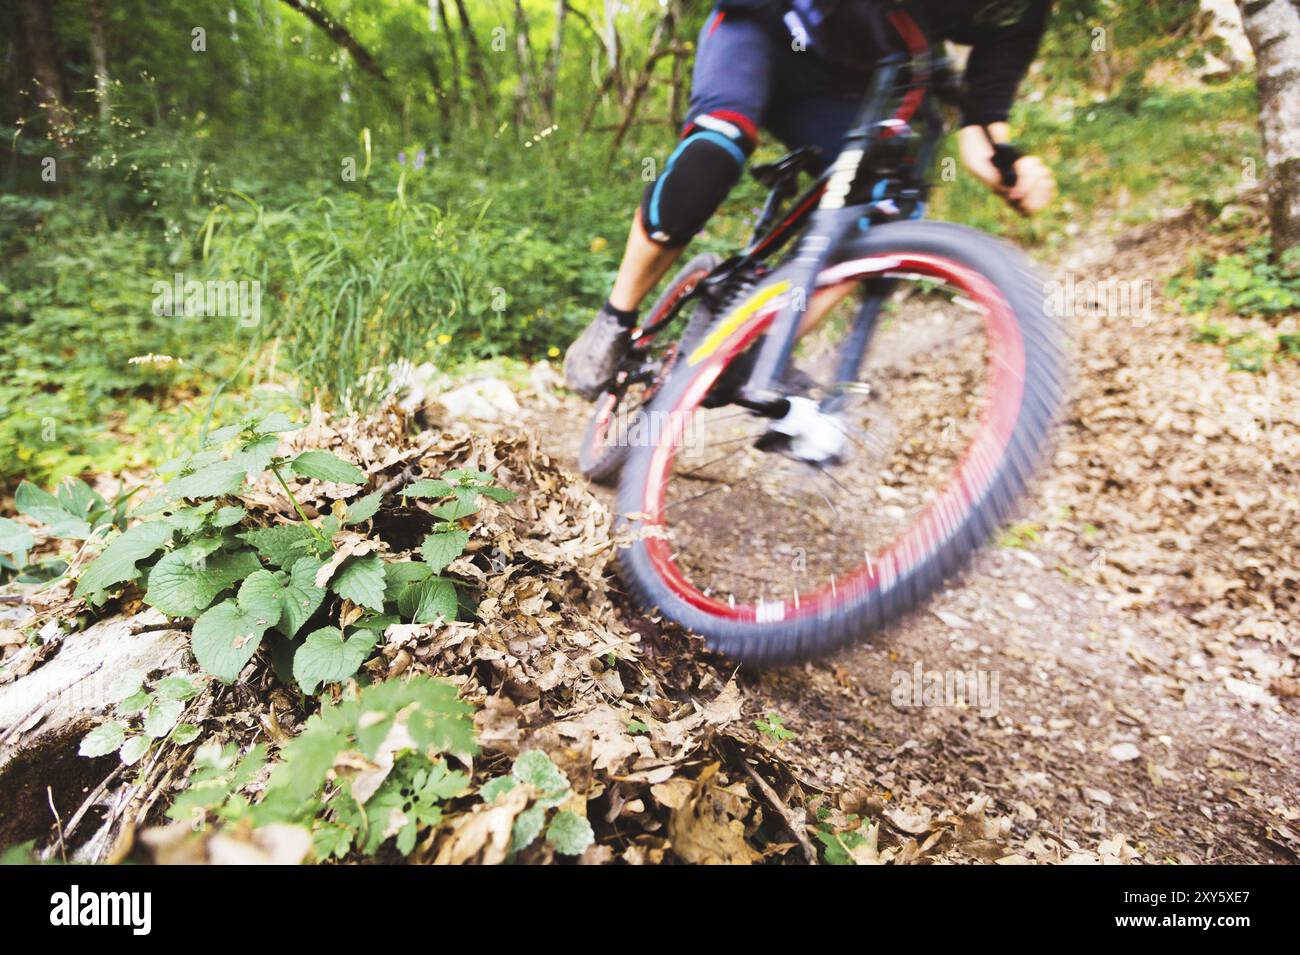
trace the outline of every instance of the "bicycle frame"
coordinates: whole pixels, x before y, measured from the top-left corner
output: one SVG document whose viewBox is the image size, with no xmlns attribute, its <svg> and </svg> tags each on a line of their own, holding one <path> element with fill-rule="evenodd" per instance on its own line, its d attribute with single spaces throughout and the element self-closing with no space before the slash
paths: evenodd
<svg viewBox="0 0 1300 955">
<path fill-rule="evenodd" d="M 946 130 L 936 99 L 952 97 L 954 77 L 945 59 L 935 58 L 922 32 L 905 12 L 887 13 L 909 52 L 887 55 L 877 65 L 861 109 L 831 167 L 793 201 L 790 212 L 782 217 L 782 204 L 794 194 L 793 180 L 780 180 L 769 193 L 747 246 L 704 281 L 668 315 L 641 334 L 651 335 L 672 320 L 685 304 L 703 294 L 723 297 L 738 279 L 751 280 L 774 255 L 799 236 L 795 250 L 781 266 L 782 280 L 790 283 L 790 295 L 765 336 L 749 380 L 740 387 L 734 403 L 773 417 L 783 416 L 789 408 L 778 383 L 797 342 L 799 327 L 819 274 L 846 239 L 874 222 L 903 217 L 894 201 L 898 194 L 911 196 L 919 210 L 928 194 L 927 178 Z M 843 347 L 836 372 L 840 382 L 854 379 L 870 343 L 878 314 L 893 285 L 882 280 L 864 300 Z M 887 153 L 900 146 L 910 154 L 891 176 Z M 895 195 L 886 195 L 880 187 L 895 186 Z M 914 118 L 921 126 L 919 136 L 911 126 Z"/>
</svg>

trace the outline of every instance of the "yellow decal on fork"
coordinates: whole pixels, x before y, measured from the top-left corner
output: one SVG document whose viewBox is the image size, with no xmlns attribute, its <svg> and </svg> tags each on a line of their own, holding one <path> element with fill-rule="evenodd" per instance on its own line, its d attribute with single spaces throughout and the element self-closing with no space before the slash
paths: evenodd
<svg viewBox="0 0 1300 955">
<path fill-rule="evenodd" d="M 687 360 L 687 366 L 694 366 L 715 352 L 742 324 L 775 298 L 789 291 L 791 284 L 788 280 L 783 280 L 761 288 L 757 293 L 734 309 L 706 338 L 691 354 Z"/>
</svg>

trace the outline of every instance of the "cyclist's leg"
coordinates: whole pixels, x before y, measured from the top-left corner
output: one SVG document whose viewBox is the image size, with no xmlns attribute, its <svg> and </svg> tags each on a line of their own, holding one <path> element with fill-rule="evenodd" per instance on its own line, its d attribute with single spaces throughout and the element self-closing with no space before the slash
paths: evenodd
<svg viewBox="0 0 1300 955">
<path fill-rule="evenodd" d="M 767 26 L 756 18 L 731 15 L 722 20 L 713 19 L 703 27 L 694 73 L 692 98 L 685 128 L 661 175 L 645 189 L 641 210 L 641 222 L 652 240 L 667 247 L 683 247 L 701 230 L 739 179 L 744 166 L 757 143 L 758 132 L 772 89 L 773 38 Z"/>
<path fill-rule="evenodd" d="M 772 34 L 756 18 L 716 14 L 708 19 L 699 37 L 690 110 L 682 137 L 659 176 L 646 188 L 641 205 L 633 221 L 624 255 L 608 301 L 565 356 L 565 376 L 572 388 L 593 398 L 624 356 L 638 308 L 739 179 L 744 164 L 756 144 L 758 127 L 771 91 Z"/>
<path fill-rule="evenodd" d="M 610 300 L 617 308 L 634 310 L 713 214 L 739 178 L 743 165 L 757 142 L 757 133 L 772 87 L 773 36 L 765 25 L 753 17 L 716 13 L 708 18 L 699 36 L 688 119 L 679 142 L 660 175 L 645 190 Z"/>
</svg>

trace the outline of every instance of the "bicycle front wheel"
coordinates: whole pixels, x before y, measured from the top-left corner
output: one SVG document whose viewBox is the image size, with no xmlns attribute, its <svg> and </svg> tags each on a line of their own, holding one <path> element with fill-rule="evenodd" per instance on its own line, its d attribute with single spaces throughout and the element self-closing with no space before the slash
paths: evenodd
<svg viewBox="0 0 1300 955">
<path fill-rule="evenodd" d="M 845 383 L 824 372 L 813 376 L 837 394 L 844 450 L 838 466 L 823 467 L 754 446 L 772 422 L 734 406 L 710 407 L 705 398 L 726 369 L 761 338 L 785 300 L 778 274 L 714 324 L 704 342 L 679 361 L 649 409 L 662 423 L 653 446 L 630 448 L 619 489 L 620 572 L 640 607 L 661 612 L 704 637 L 711 647 L 737 660 L 762 664 L 807 659 L 864 639 L 917 607 L 959 570 L 1012 512 L 1045 446 L 1064 391 L 1063 329 L 1044 301 L 1044 285 L 1019 251 L 973 229 L 934 221 L 883 225 L 848 244 L 819 278 L 819 289 L 889 280 L 891 291 L 861 380 Z M 847 318 L 833 314 L 800 343 L 795 362 L 815 370 L 836 365 L 836 343 L 846 335 Z"/>
</svg>

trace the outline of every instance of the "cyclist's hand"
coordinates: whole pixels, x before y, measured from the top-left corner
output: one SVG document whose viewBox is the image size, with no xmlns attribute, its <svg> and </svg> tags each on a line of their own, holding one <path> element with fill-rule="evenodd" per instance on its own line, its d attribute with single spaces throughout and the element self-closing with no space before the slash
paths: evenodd
<svg viewBox="0 0 1300 955">
<path fill-rule="evenodd" d="M 1023 156 L 1016 163 L 1014 167 L 1017 179 L 1015 185 L 1008 189 L 998 184 L 995 188 L 1013 208 L 1027 216 L 1039 212 L 1049 204 L 1056 195 L 1056 182 L 1051 170 L 1038 156 Z"/>
<path fill-rule="evenodd" d="M 1050 203 L 1056 192 L 1055 180 L 1050 170 L 1042 160 L 1034 156 L 1023 156 L 1016 163 L 1017 183 L 1009 188 L 1002 185 L 1000 172 L 993 162 L 993 149 L 989 142 L 990 133 L 1000 143 L 1008 140 L 1007 124 L 998 123 L 989 127 L 989 133 L 980 127 L 972 125 L 962 128 L 959 133 L 959 147 L 963 163 L 973 174 L 1001 196 L 1015 209 L 1025 215 L 1031 215 L 1039 211 Z"/>
</svg>

